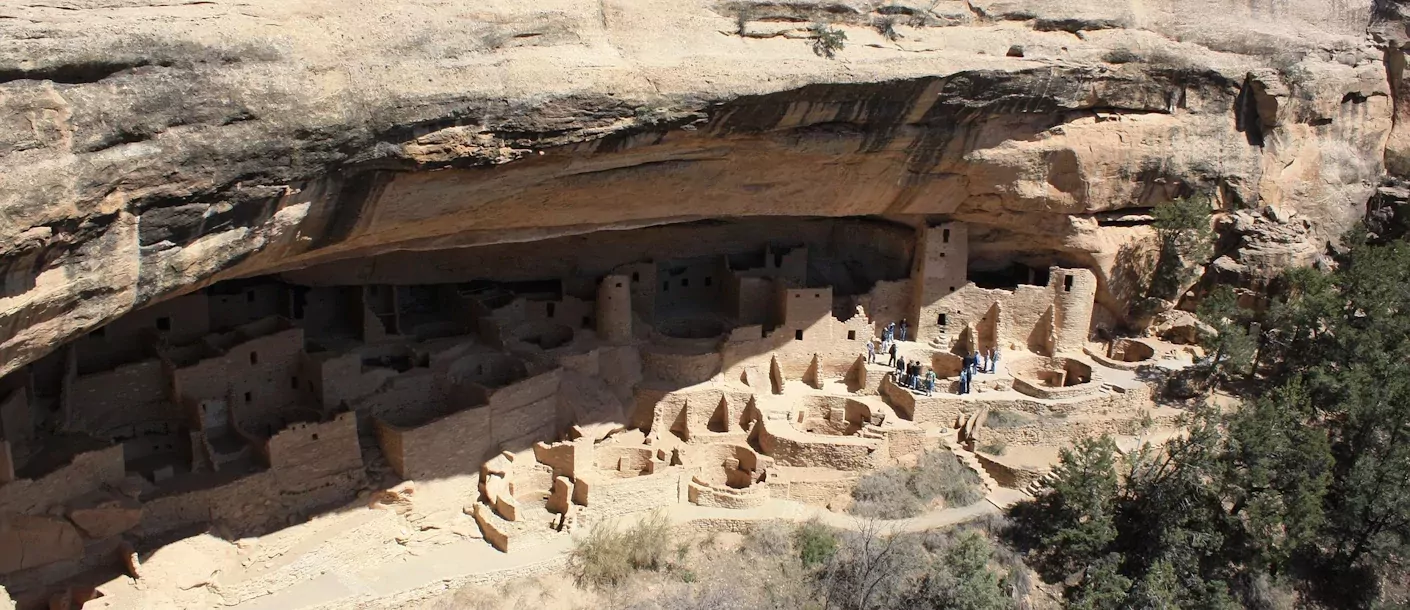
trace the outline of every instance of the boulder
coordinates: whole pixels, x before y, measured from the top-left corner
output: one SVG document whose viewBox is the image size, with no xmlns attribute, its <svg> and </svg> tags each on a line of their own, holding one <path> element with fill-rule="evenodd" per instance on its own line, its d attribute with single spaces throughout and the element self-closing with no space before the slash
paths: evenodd
<svg viewBox="0 0 1410 610">
<path fill-rule="evenodd" d="M 70 504 L 68 518 L 90 539 L 102 539 L 117 535 L 136 527 L 140 522 L 143 514 L 141 504 L 129 496 L 97 492 L 82 497 Z"/>
<path fill-rule="evenodd" d="M 82 538 L 73 525 L 66 520 L 44 516 L 11 515 L 0 517 L 0 574 L 6 574 L 20 570 L 41 566 L 61 561 L 81 559 L 84 551 Z"/>
<path fill-rule="evenodd" d="M 186 590 L 211 583 L 218 572 L 239 565 L 236 546 L 231 543 L 209 534 L 201 534 L 171 543 L 160 548 L 141 564 L 141 579 L 161 583 L 165 587 Z"/>
</svg>

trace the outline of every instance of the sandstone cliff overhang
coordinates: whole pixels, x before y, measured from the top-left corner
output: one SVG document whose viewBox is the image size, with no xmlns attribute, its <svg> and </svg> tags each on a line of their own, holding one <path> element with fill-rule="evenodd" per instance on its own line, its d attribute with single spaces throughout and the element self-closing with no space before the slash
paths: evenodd
<svg viewBox="0 0 1410 610">
<path fill-rule="evenodd" d="M 163 4 L 144 0 L 110 3 L 79 1 L 8 9 L 0 28 L 0 271 L 0 375 L 125 312 L 216 281 L 401 250 L 431 250 L 725 216 L 882 215 L 904 221 L 942 215 L 975 224 L 988 248 L 1054 252 L 1103 273 L 1103 301 L 1119 306 L 1125 291 L 1112 273 L 1123 248 L 1149 238 L 1147 227 L 1104 220 L 1109 212 L 1145 208 L 1192 190 L 1212 191 L 1228 207 L 1285 206 L 1308 220 L 1312 237 L 1326 240 L 1359 217 L 1389 158 L 1398 49 L 1366 41 L 1364 19 L 1293 13 L 1274 21 L 1155 3 L 1142 15 L 1102 2 L 947 1 L 882 10 L 868 4 L 588 2 L 389 5 L 305 6 L 302 2 Z M 847 47 L 832 60 L 815 54 L 805 32 L 809 20 L 829 20 L 848 35 Z M 882 34 L 875 18 L 901 16 L 895 40 Z"/>
</svg>

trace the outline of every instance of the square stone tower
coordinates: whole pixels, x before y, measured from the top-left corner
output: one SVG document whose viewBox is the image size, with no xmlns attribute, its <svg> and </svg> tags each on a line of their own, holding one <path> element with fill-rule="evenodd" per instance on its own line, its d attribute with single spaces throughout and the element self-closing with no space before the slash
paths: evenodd
<svg viewBox="0 0 1410 610">
<path fill-rule="evenodd" d="M 949 222 L 919 230 L 912 272 L 913 295 L 912 314 L 909 321 L 915 341 L 927 341 L 945 335 L 946 329 L 952 322 L 946 318 L 949 310 L 945 305 L 946 298 L 968 283 L 967 277 L 968 255 L 968 232 L 965 223 Z"/>
</svg>

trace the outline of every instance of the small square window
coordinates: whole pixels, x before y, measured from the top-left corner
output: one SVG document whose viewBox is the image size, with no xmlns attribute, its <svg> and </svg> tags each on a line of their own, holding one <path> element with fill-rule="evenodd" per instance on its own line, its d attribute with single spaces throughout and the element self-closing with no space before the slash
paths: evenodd
<svg viewBox="0 0 1410 610">
<path fill-rule="evenodd" d="M 244 400 L 247 404 L 252 402 L 252 392 L 245 392 L 244 395 Z"/>
<path fill-rule="evenodd" d="M 546 303 L 546 313 L 547 317 L 552 318 L 554 317 L 555 313 L 556 304 L 552 302 Z"/>
<path fill-rule="evenodd" d="M 796 330 L 795 333 L 795 340 L 802 340 L 803 338 L 803 330 Z"/>
<path fill-rule="evenodd" d="M 247 302 L 252 303 L 255 301 L 255 292 L 251 290 L 246 292 L 246 298 Z"/>
<path fill-rule="evenodd" d="M 639 272 L 633 272 L 631 278 L 632 282 L 636 282 L 640 280 L 640 276 Z"/>
<path fill-rule="evenodd" d="M 313 433 L 311 436 L 311 440 L 315 441 L 319 440 L 319 437 L 317 433 Z"/>
<path fill-rule="evenodd" d="M 160 317 L 156 319 L 155 324 L 157 329 L 163 331 L 169 331 L 171 327 L 171 321 L 169 317 Z"/>
<path fill-rule="evenodd" d="M 682 278 L 681 281 L 681 286 L 684 287 L 688 287 L 689 283 L 688 282 L 688 278 Z"/>
<path fill-rule="evenodd" d="M 291 389 L 297 390 L 299 386 L 298 382 L 298 378 L 295 376 L 291 378 Z"/>
<path fill-rule="evenodd" d="M 944 327 L 947 323 L 947 315 L 941 312 L 938 316 L 937 324 Z"/>
<path fill-rule="evenodd" d="M 704 285 L 708 287 L 712 285 L 712 277 L 707 275 L 704 279 Z"/>
<path fill-rule="evenodd" d="M 624 285 L 620 282 L 616 282 L 615 285 L 616 288 L 620 288 Z"/>
<path fill-rule="evenodd" d="M 258 359 L 257 352 L 252 351 L 249 356 L 250 365 L 254 365 L 258 363 Z"/>
<path fill-rule="evenodd" d="M 1064 288 L 1066 292 L 1071 292 L 1073 285 L 1073 276 L 1067 275 L 1064 279 Z"/>
<path fill-rule="evenodd" d="M 953 292 L 957 289 L 953 286 L 950 286 L 949 288 L 949 292 Z"/>
<path fill-rule="evenodd" d="M 943 229 L 942 234 L 942 243 L 949 243 L 950 239 L 950 229 Z"/>
<path fill-rule="evenodd" d="M 944 258 L 946 257 L 946 253 L 942 252 L 938 254 L 940 258 Z"/>
<path fill-rule="evenodd" d="M 668 291 L 669 289 L 669 281 L 663 281 L 662 287 L 662 291 Z"/>
<path fill-rule="evenodd" d="M 816 298 L 820 298 L 822 296 L 821 293 L 815 293 L 814 297 Z"/>
<path fill-rule="evenodd" d="M 592 326 L 592 320 L 590 316 L 583 316 L 582 321 L 582 327 L 588 327 Z"/>
<path fill-rule="evenodd" d="M 847 335 L 847 339 L 850 340 L 855 340 L 856 338 L 856 331 L 854 330 L 849 330 Z"/>
</svg>

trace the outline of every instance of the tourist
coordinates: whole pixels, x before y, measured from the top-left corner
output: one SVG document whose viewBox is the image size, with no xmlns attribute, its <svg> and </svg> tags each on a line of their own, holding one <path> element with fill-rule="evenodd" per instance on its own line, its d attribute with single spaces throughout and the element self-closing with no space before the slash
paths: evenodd
<svg viewBox="0 0 1410 610">
<path fill-rule="evenodd" d="M 977 351 L 972 353 L 970 360 L 970 364 L 972 368 L 971 376 L 977 375 L 979 372 L 979 355 Z"/>
<path fill-rule="evenodd" d="M 913 361 L 909 373 L 910 380 L 912 388 L 918 391 L 920 388 L 920 377 L 922 368 L 918 361 Z"/>
<path fill-rule="evenodd" d="M 975 354 L 978 362 L 977 372 L 982 373 L 988 373 L 989 371 L 987 358 L 983 352 Z"/>
<path fill-rule="evenodd" d="M 970 374 L 970 370 L 967 366 L 962 369 L 960 376 L 960 383 L 959 394 L 966 394 L 969 392 Z"/>
<path fill-rule="evenodd" d="M 895 361 L 896 375 L 898 381 L 901 380 L 904 374 L 905 365 L 905 361 L 903 357 L 897 357 Z"/>
<path fill-rule="evenodd" d="M 900 340 L 903 341 L 907 340 L 907 331 L 908 327 L 906 319 L 901 319 L 899 327 L 899 332 Z"/>
<path fill-rule="evenodd" d="M 883 331 L 883 336 L 885 340 L 892 340 L 894 337 L 895 327 L 895 323 L 888 323 L 888 324 Z"/>
<path fill-rule="evenodd" d="M 936 379 L 935 372 L 931 369 L 926 369 L 926 395 L 931 396 L 934 390 Z"/>
<path fill-rule="evenodd" d="M 868 341 L 866 345 L 867 362 L 873 364 L 875 363 L 875 347 L 873 341 Z"/>
<path fill-rule="evenodd" d="M 962 358 L 962 370 L 965 374 L 970 373 L 973 364 L 971 356 L 967 352 Z"/>
<path fill-rule="evenodd" d="M 990 373 L 996 373 L 1000 356 L 1000 352 L 997 347 L 992 350 L 991 354 L 990 363 Z"/>
<path fill-rule="evenodd" d="M 894 343 L 890 343 L 889 353 L 890 359 L 887 365 L 895 365 L 896 363 L 898 350 L 896 345 Z"/>
</svg>

